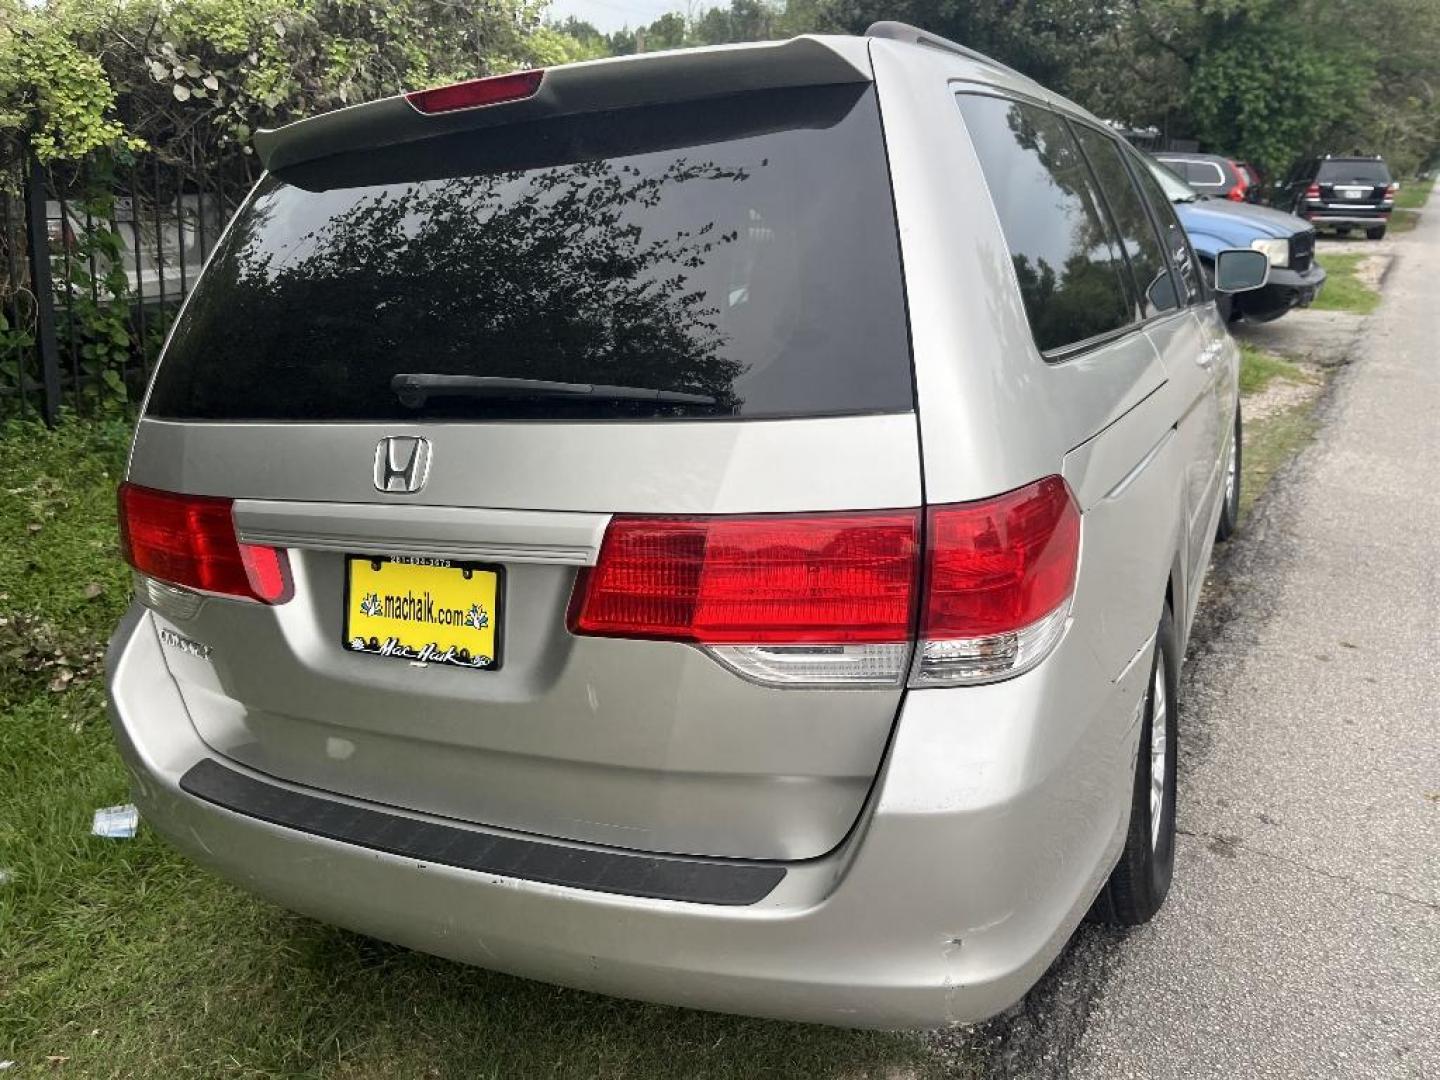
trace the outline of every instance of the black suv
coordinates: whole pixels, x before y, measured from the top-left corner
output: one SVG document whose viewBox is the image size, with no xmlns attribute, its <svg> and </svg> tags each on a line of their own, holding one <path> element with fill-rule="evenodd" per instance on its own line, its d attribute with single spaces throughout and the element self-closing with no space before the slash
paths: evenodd
<svg viewBox="0 0 1440 1080">
<path fill-rule="evenodd" d="M 1274 205 L 1308 219 L 1318 227 L 1333 228 L 1342 235 L 1357 227 L 1364 228 L 1367 237 L 1372 240 L 1384 237 L 1398 187 L 1385 161 L 1378 156 L 1326 156 L 1301 160 L 1291 170 L 1284 182 L 1275 189 Z"/>
<path fill-rule="evenodd" d="M 1244 164 L 1217 154 L 1165 151 L 1154 153 L 1155 158 L 1203 195 L 1235 202 L 1260 202 L 1260 190 L 1256 175 Z"/>
</svg>

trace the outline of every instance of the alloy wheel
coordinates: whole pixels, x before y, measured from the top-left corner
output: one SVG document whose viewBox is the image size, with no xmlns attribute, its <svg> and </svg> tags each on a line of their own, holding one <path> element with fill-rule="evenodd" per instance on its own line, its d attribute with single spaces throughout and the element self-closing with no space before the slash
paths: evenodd
<svg viewBox="0 0 1440 1080">
<path fill-rule="evenodd" d="M 1159 843 L 1165 798 L 1167 756 L 1169 751 L 1167 733 L 1168 721 L 1164 666 L 1161 662 L 1156 664 L 1153 678 L 1150 750 L 1150 809 L 1152 850 Z"/>
</svg>

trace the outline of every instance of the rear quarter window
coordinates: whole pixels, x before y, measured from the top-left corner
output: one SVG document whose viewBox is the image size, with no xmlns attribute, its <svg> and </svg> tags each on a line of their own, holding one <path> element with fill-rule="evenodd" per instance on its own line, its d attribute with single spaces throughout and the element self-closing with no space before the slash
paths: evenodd
<svg viewBox="0 0 1440 1080">
<path fill-rule="evenodd" d="M 1206 186 L 1223 186 L 1226 181 L 1224 170 L 1217 163 L 1202 161 L 1186 161 L 1185 165 L 1189 183 Z"/>
<path fill-rule="evenodd" d="M 1035 343 L 1042 352 L 1052 353 L 1122 328 L 1135 319 L 1135 305 L 1123 254 L 1100 209 L 1100 197 L 1093 178 L 1064 120 L 1047 110 L 1003 98 L 962 93 L 957 98 L 1008 246 Z"/>
<path fill-rule="evenodd" d="M 913 409 L 909 346 L 892 197 L 872 86 L 804 88 L 513 124 L 309 163 L 264 179 L 242 209 L 202 279 L 161 362 L 147 410 L 156 417 L 200 420 L 580 419 L 751 418 L 901 411 Z M 454 389 L 402 402 L 391 382 L 415 374 L 511 381 L 504 387 Z M 669 401 L 599 395 L 602 386 L 660 391 Z M 539 390 L 537 382 L 562 383 L 582 391 Z"/>
</svg>

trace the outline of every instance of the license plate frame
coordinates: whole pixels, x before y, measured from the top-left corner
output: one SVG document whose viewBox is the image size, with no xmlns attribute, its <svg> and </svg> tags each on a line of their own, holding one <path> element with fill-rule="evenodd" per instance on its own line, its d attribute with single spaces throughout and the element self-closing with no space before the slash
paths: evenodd
<svg viewBox="0 0 1440 1080">
<path fill-rule="evenodd" d="M 340 643 L 345 652 L 382 659 L 403 660 L 418 668 L 454 668 L 466 671 L 494 672 L 500 669 L 504 660 L 505 567 L 482 561 L 420 556 L 348 554 L 344 558 Z M 409 611 L 433 616 L 438 607 L 442 614 L 453 612 L 470 618 L 466 604 L 475 604 L 488 619 L 485 627 L 439 623 L 421 618 L 399 617 L 406 597 L 387 592 L 385 600 L 371 587 L 387 565 L 408 570 L 409 588 L 401 587 L 411 599 Z M 457 603 L 452 594 L 440 597 L 441 603 L 422 584 L 428 579 L 432 587 L 450 574 L 468 576 L 479 573 L 489 582 Z M 394 629 L 395 624 L 416 624 L 406 633 L 393 634 L 382 644 L 377 636 L 355 632 L 357 615 Z M 370 594 L 359 599 L 381 605 L 376 611 L 364 612 L 353 605 L 357 583 L 356 565 L 371 564 L 373 577 L 365 586 Z M 487 636 L 491 646 L 488 657 L 477 647 L 472 654 L 464 638 L 485 640 Z M 453 589 L 461 588 L 459 580 L 446 583 Z M 418 640 L 433 635 L 434 641 Z M 398 583 L 392 570 L 392 584 Z"/>
</svg>

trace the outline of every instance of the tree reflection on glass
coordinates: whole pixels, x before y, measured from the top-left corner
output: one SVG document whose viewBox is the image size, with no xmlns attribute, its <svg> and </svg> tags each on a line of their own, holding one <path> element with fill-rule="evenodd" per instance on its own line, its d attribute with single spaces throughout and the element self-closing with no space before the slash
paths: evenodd
<svg viewBox="0 0 1440 1080">
<path fill-rule="evenodd" d="M 317 228 L 276 238 L 264 226 L 307 195 L 285 187 L 262 193 L 217 272 L 233 275 L 225 317 L 248 331 L 247 348 L 265 348 L 289 383 L 288 393 L 332 402 L 359 387 L 368 396 L 400 370 L 653 387 L 711 396 L 722 413 L 737 406 L 733 383 L 745 370 L 742 362 L 724 355 L 719 300 L 694 277 L 716 253 L 740 241 L 738 228 L 720 229 L 714 221 L 659 234 L 641 224 L 674 186 L 690 183 L 742 184 L 751 171 L 669 156 L 661 167 L 648 171 L 631 162 L 600 160 L 553 168 L 361 189 Z M 677 406 L 651 404 L 635 409 L 685 411 Z"/>
<path fill-rule="evenodd" d="M 1042 350 L 1054 349 L 1106 333 L 1128 323 L 1134 316 L 1135 306 L 1124 257 L 1100 211 L 1100 197 L 1077 146 L 1063 120 L 1048 111 L 1000 99 L 962 96 L 962 107 L 996 203 L 1035 340 Z"/>
</svg>

